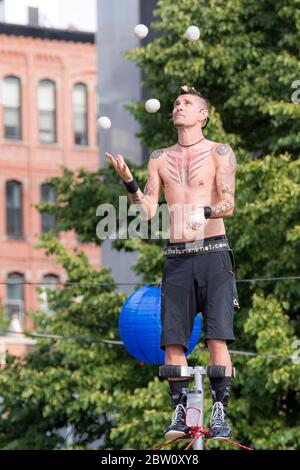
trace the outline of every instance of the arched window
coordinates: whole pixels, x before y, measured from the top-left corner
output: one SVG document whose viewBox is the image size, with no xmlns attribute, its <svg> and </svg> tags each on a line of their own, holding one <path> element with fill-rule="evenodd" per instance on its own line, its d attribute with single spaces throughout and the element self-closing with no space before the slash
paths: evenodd
<svg viewBox="0 0 300 470">
<path fill-rule="evenodd" d="M 41 303 L 41 310 L 50 315 L 54 313 L 50 308 L 49 306 L 48 299 L 49 289 L 55 289 L 59 283 L 61 281 L 60 280 L 59 276 L 50 273 L 43 276 L 43 282 L 42 291 L 40 295 Z"/>
<path fill-rule="evenodd" d="M 50 288 L 57 285 L 60 281 L 59 282 L 60 277 L 55 274 L 47 274 L 43 276 L 43 283 L 47 289 L 49 286 Z"/>
<path fill-rule="evenodd" d="M 56 194 L 53 185 L 50 183 L 46 183 L 41 185 L 41 201 L 44 202 L 55 204 L 56 200 Z M 41 215 L 41 229 L 42 233 L 46 233 L 48 232 L 55 227 L 56 221 L 55 214 L 43 213 Z"/>
<path fill-rule="evenodd" d="M 43 80 L 39 82 L 38 89 L 38 100 L 39 122 L 39 128 L 40 142 L 45 143 L 55 143 L 56 141 L 56 87 L 54 82 L 49 80 Z"/>
<path fill-rule="evenodd" d="M 4 137 L 8 139 L 21 140 L 22 136 L 21 123 L 21 82 L 19 78 L 12 76 L 8 76 L 3 79 L 3 109 L 4 131 Z"/>
<path fill-rule="evenodd" d="M 23 234 L 22 194 L 22 184 L 16 181 L 6 181 L 6 218 L 7 236 L 10 238 L 17 239 L 22 238 Z"/>
<path fill-rule="evenodd" d="M 13 315 L 17 315 L 21 323 L 23 322 L 24 318 L 24 283 L 25 279 L 23 274 L 18 273 L 14 272 L 15 273 L 9 273 L 7 277 L 7 314 L 12 317 Z"/>
<path fill-rule="evenodd" d="M 87 86 L 81 83 L 76 83 L 73 88 L 73 95 L 72 99 L 73 103 L 73 112 L 74 140 L 75 144 L 80 145 L 88 145 L 88 121 L 87 123 L 88 115 L 87 92 Z"/>
</svg>

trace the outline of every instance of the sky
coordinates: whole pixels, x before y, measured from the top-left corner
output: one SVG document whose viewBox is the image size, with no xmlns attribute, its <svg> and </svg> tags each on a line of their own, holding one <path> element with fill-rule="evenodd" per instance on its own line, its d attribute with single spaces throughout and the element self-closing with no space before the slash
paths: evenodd
<svg viewBox="0 0 300 470">
<path fill-rule="evenodd" d="M 67 29 L 70 24 L 83 31 L 96 31 L 96 0 L 4 0 L 5 22 L 21 24 L 27 24 L 27 7 L 38 7 L 40 14 L 40 22 L 42 26 Z"/>
</svg>

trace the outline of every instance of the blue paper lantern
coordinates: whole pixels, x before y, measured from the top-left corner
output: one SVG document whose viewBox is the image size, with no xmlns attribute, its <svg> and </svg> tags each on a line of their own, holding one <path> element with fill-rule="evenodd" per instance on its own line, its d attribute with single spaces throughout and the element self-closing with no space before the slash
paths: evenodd
<svg viewBox="0 0 300 470">
<path fill-rule="evenodd" d="M 165 353 L 160 347 L 160 340 L 162 327 L 160 318 L 161 304 L 161 288 L 152 286 L 151 283 L 141 287 L 128 297 L 121 311 L 119 319 L 119 327 L 120 335 L 126 349 L 132 356 L 146 364 L 165 364 Z M 201 331 L 201 319 L 198 314 L 195 318 L 193 331 L 190 340 L 190 345 L 186 355 L 190 354 L 198 343 Z"/>
</svg>

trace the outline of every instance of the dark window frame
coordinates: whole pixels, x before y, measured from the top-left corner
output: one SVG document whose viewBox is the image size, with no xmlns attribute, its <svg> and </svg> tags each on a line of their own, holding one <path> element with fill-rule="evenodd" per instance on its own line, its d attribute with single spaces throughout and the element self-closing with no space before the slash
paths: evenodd
<svg viewBox="0 0 300 470">
<path fill-rule="evenodd" d="M 5 194 L 6 216 L 6 231 L 8 239 L 23 239 L 24 234 L 23 233 L 23 186 L 21 182 L 14 180 L 7 180 L 5 187 Z M 14 199 L 16 197 L 11 193 L 16 189 L 14 188 L 18 188 L 19 194 L 17 195 L 19 203 L 14 208 L 14 204 L 10 204 L 10 199 Z"/>
<path fill-rule="evenodd" d="M 46 202 L 55 203 L 56 201 L 56 195 L 54 187 L 51 183 L 43 183 L 40 188 L 40 192 L 41 202 Z M 55 227 L 56 223 L 56 218 L 54 214 L 45 213 L 41 213 L 41 233 L 47 233 L 53 229 Z M 53 193 L 54 197 L 49 199 L 46 195 L 47 190 L 49 195 L 52 189 Z"/>
<path fill-rule="evenodd" d="M 9 317 L 13 317 L 14 314 L 18 314 L 19 319 L 22 324 L 24 320 L 24 312 L 25 294 L 24 290 L 25 280 L 25 275 L 21 273 L 17 272 L 11 272 L 7 274 L 6 281 L 6 295 L 7 299 L 6 306 L 6 313 Z M 18 292 L 18 290 L 20 295 L 15 295 L 14 292 Z"/>
<path fill-rule="evenodd" d="M 42 286 L 41 299 L 42 303 L 41 308 L 46 314 L 51 316 L 55 313 L 49 308 L 48 297 L 48 291 L 46 290 L 51 290 L 56 289 L 56 287 L 60 285 L 61 279 L 60 281 L 60 276 L 51 272 L 43 275 Z M 47 277 L 50 282 L 48 284 L 47 281 Z M 52 281 L 49 280 L 52 279 Z"/>
<path fill-rule="evenodd" d="M 37 109 L 38 107 L 38 119 L 39 135 L 39 139 L 40 143 L 44 144 L 49 145 L 57 143 L 57 91 L 56 82 L 52 80 L 48 79 L 44 79 L 39 81 L 38 86 L 38 101 L 37 99 L 38 104 Z M 39 97 L 39 92 L 40 86 L 43 86 L 43 84 L 49 84 L 53 87 L 54 101 L 54 110 L 44 110 L 40 108 Z M 52 124 L 49 128 L 42 127 L 41 119 L 49 116 Z M 47 134 L 51 137 L 49 139 L 45 138 Z"/>
<path fill-rule="evenodd" d="M 3 102 L 3 130 L 4 138 L 8 140 L 21 141 L 22 139 L 22 85 L 21 80 L 19 77 L 12 75 L 8 75 L 3 78 L 3 92 L 4 94 L 5 81 L 12 79 L 16 81 L 18 87 L 19 97 L 19 105 L 16 107 L 11 107 L 7 106 Z M 12 131 L 13 127 L 6 125 L 7 121 L 7 115 L 10 113 L 16 113 L 16 121 L 15 132 Z"/>
<path fill-rule="evenodd" d="M 73 136 L 75 145 L 84 146 L 89 146 L 89 139 L 88 112 L 89 108 L 88 103 L 88 86 L 84 83 L 78 82 L 73 85 L 72 96 L 72 102 L 73 124 Z M 74 94 L 76 90 L 76 86 L 78 89 L 79 87 L 85 90 L 85 112 L 77 112 L 74 102 Z M 76 118 L 80 117 L 84 122 L 85 134 L 80 134 L 76 132 Z"/>
</svg>

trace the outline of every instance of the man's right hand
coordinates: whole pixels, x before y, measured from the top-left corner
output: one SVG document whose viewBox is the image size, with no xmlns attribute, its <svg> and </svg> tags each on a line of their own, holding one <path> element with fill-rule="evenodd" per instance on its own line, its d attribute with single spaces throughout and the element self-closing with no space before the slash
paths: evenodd
<svg viewBox="0 0 300 470">
<path fill-rule="evenodd" d="M 105 152 L 107 159 L 113 166 L 123 181 L 127 183 L 133 180 L 133 176 L 122 155 L 118 154 L 114 157 L 109 153 Z"/>
<path fill-rule="evenodd" d="M 204 208 L 201 206 L 199 206 L 196 211 L 193 211 L 192 214 L 189 214 L 186 219 L 186 228 L 191 229 L 195 231 L 202 229 L 206 221 L 204 214 Z"/>
</svg>

